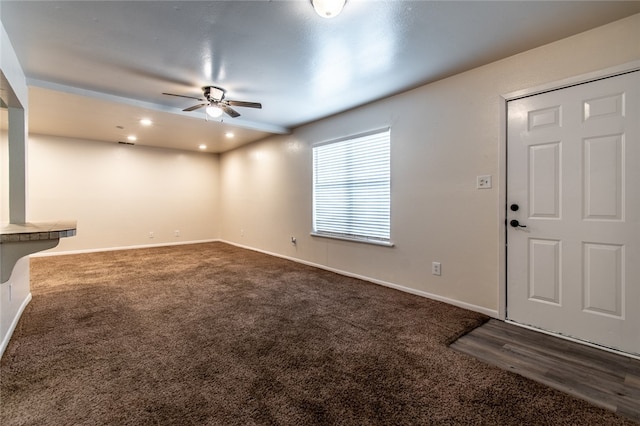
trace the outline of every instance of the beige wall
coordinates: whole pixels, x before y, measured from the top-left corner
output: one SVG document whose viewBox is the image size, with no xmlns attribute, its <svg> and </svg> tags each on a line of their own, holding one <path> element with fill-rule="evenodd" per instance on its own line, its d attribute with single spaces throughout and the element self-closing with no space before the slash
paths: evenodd
<svg viewBox="0 0 640 426">
<path fill-rule="evenodd" d="M 50 251 L 70 251 L 185 242 L 216 239 L 219 233 L 218 202 L 219 174 L 218 157 L 211 154 L 61 138 L 31 134 L 29 144 L 29 221 L 78 220 L 77 236 L 61 239 L 59 246 Z M 180 230 L 180 237 L 175 236 L 175 230 Z M 154 238 L 149 238 L 149 232 L 154 232 Z"/>
<path fill-rule="evenodd" d="M 498 311 L 501 280 L 501 214 L 505 201 L 499 188 L 504 187 L 503 131 L 505 124 L 501 95 L 634 61 L 640 59 L 640 14 L 608 25 L 414 90 L 298 129 L 292 135 L 274 137 L 222 155 L 221 160 L 221 238 L 230 242 L 324 266 L 401 287 L 414 292 L 437 297 L 490 313 Z M 311 237 L 311 147 L 314 143 L 387 126 L 391 126 L 392 150 L 392 237 L 395 247 L 390 248 Z M 476 190 L 476 175 L 493 175 L 493 190 Z M 442 277 L 431 276 L 431 261 L 442 262 Z M 295 246 L 289 242 L 292 235 L 299 241 Z"/>
<path fill-rule="evenodd" d="M 8 115 L 6 109 L 0 109 L 0 224 L 4 224 L 9 222 L 9 177 L 8 144 L 8 132 L 1 129 L 8 127 Z"/>
</svg>

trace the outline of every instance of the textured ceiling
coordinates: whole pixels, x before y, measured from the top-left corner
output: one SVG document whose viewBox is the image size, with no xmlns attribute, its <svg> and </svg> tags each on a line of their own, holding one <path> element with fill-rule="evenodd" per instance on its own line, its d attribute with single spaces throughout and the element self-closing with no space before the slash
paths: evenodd
<svg viewBox="0 0 640 426">
<path fill-rule="evenodd" d="M 30 92 L 30 128 L 32 132 L 116 142 L 130 132 L 139 132 L 138 144 L 183 149 L 197 149 L 198 143 L 207 143 L 209 152 L 221 152 L 275 133 L 285 133 L 297 126 L 596 27 L 640 11 L 639 1 L 495 1 L 348 1 L 342 14 L 332 20 L 316 16 L 308 0 L 290 1 L 1 1 L 0 16 L 32 88 Z M 198 97 L 202 86 L 213 84 L 228 89 L 227 98 L 261 102 L 264 109 L 236 108 L 243 115 L 237 119 L 224 118 L 222 123 L 205 120 L 203 110 L 187 113 L 180 111 L 198 101 L 163 95 L 162 91 Z M 137 127 L 137 118 L 151 117 L 156 124 L 142 132 Z M 231 128 L 237 135 L 231 142 L 223 134 Z"/>
</svg>

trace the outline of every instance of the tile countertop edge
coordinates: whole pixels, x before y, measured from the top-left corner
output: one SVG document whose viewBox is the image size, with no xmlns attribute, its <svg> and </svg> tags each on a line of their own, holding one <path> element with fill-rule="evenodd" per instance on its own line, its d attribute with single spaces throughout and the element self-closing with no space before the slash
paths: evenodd
<svg viewBox="0 0 640 426">
<path fill-rule="evenodd" d="M 0 229 L 0 243 L 37 241 L 48 240 L 55 240 L 61 238 L 76 236 L 77 225 L 75 221 L 58 221 L 56 222 L 30 222 L 23 224 L 9 224 L 3 225 Z"/>
</svg>

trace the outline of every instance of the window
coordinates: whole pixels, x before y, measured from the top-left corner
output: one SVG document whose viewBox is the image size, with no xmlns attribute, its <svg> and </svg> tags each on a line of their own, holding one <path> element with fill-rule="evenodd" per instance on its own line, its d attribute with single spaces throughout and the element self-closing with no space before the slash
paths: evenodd
<svg viewBox="0 0 640 426">
<path fill-rule="evenodd" d="M 312 235 L 345 239 L 388 245 L 392 245 L 390 241 L 390 130 L 386 129 L 345 139 L 319 144 L 313 147 L 313 230 Z"/>
</svg>

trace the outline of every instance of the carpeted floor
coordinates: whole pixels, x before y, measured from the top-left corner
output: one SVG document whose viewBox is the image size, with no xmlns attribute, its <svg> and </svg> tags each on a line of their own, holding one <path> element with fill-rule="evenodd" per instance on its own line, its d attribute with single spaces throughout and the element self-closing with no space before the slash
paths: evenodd
<svg viewBox="0 0 640 426">
<path fill-rule="evenodd" d="M 33 300 L 28 306 L 0 363 L 0 424 L 8 425 L 420 425 L 439 424 L 536 425 L 593 425 L 634 424 L 627 420 L 521 377 L 484 364 L 447 347 L 457 337 L 487 320 L 483 315 L 347 277 L 220 243 L 190 245 L 31 259 Z"/>
</svg>

